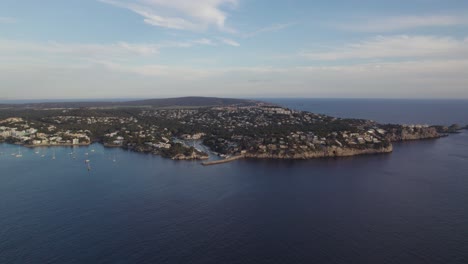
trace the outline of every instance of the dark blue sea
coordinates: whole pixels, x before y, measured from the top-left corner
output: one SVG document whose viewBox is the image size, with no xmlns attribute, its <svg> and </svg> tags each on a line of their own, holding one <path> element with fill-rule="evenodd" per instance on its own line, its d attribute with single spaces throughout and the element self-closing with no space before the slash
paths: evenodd
<svg viewBox="0 0 468 264">
<path fill-rule="evenodd" d="M 396 144 L 392 154 L 349 158 L 300 161 L 265 161 L 243 160 L 212 167 L 203 167 L 197 162 L 179 162 L 117 149 L 105 149 L 99 145 L 82 148 L 55 148 L 56 159 L 52 160 L 53 149 L 21 149 L 23 158 L 10 155 L 18 152 L 18 146 L 0 144 L 0 263 L 246 263 L 335 263 L 340 264 L 363 263 L 395 264 L 406 263 L 468 263 L 468 131 L 441 139 Z M 287 99 L 274 101 L 290 107 L 346 117 L 367 118 L 382 122 L 407 123 L 468 124 L 468 103 L 461 101 L 396 101 Z M 91 172 L 87 170 L 85 159 L 90 159 Z"/>
<path fill-rule="evenodd" d="M 456 123 L 465 125 L 468 124 L 468 100 L 425 100 L 409 99 L 405 100 L 397 99 L 260 99 L 273 103 L 299 110 L 303 110 L 337 117 L 370 119 L 381 123 L 412 124 L 445 125 L 450 125 Z"/>
</svg>

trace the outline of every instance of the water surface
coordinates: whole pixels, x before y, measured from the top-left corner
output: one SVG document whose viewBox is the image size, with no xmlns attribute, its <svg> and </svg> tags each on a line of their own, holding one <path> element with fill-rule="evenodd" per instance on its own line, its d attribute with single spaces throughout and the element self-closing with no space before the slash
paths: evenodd
<svg viewBox="0 0 468 264">
<path fill-rule="evenodd" d="M 198 162 L 179 162 L 117 149 L 105 149 L 99 145 L 82 148 L 56 148 L 56 160 L 51 160 L 52 149 L 23 149 L 23 158 L 17 158 L 11 155 L 19 151 L 17 146 L 1 144 L 0 152 L 0 263 L 341 263 L 468 263 L 468 133 L 464 132 L 444 139 L 396 144 L 394 153 L 373 156 L 302 161 L 258 161 L 244 160 L 212 167 L 200 166 Z M 84 159 L 89 159 L 92 170 L 88 173 Z"/>
<path fill-rule="evenodd" d="M 382 123 L 411 124 L 448 125 L 456 123 L 466 125 L 468 124 L 468 100 L 420 100 L 382 99 L 263 99 L 269 102 L 276 103 L 290 108 L 325 114 L 332 116 L 341 117 L 370 119 Z"/>
</svg>

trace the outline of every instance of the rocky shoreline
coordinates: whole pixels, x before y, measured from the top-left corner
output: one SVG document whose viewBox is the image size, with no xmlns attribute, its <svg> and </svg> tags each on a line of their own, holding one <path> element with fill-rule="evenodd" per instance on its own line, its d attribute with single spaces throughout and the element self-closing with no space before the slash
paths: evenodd
<svg viewBox="0 0 468 264">
<path fill-rule="evenodd" d="M 175 160 L 209 160 L 209 152 L 223 157 L 228 157 L 225 161 L 213 162 L 220 163 L 234 160 L 238 157 L 256 159 L 303 159 L 343 157 L 389 153 L 393 151 L 392 142 L 434 139 L 446 136 L 451 133 L 456 133 L 463 129 L 462 125 L 440 126 L 432 126 L 425 124 L 402 125 L 398 124 L 380 124 L 372 120 L 341 118 L 290 109 L 258 102 L 254 105 L 246 106 L 231 105 L 220 107 L 160 109 L 145 108 L 119 109 L 67 109 L 58 112 L 54 111 L 46 112 L 42 111 L 27 115 L 19 111 L 17 116 L 12 116 L 0 121 L 0 140 L 23 145 L 27 147 L 86 146 L 90 143 L 99 143 L 109 148 L 120 148 L 134 152 L 152 154 Z M 204 147 L 196 146 L 186 140 L 198 140 Z"/>
<path fill-rule="evenodd" d="M 241 155 L 217 161 L 207 162 L 201 163 L 204 165 L 217 165 L 233 161 L 244 158 L 251 159 L 272 159 L 295 160 L 303 160 L 321 158 L 329 158 L 346 157 L 368 155 L 387 154 L 393 152 L 393 146 L 390 142 L 387 147 L 367 148 L 362 149 L 356 148 L 330 146 L 332 147 L 325 147 L 319 151 L 309 151 L 301 153 L 280 153 L 276 154 L 268 153 L 245 153 Z M 391 142 L 400 142 L 424 140 L 429 140 L 438 139 L 449 135 L 445 133 L 439 133 L 435 127 L 428 127 L 426 128 L 422 128 L 415 132 L 410 133 L 403 129 L 401 132 L 393 131 L 386 138 Z"/>
<path fill-rule="evenodd" d="M 33 148 L 48 147 L 80 147 L 87 146 L 91 145 L 91 143 L 87 143 L 73 144 L 64 143 L 62 144 L 39 144 L 33 145 L 23 144 L 22 146 L 29 148 Z"/>
<path fill-rule="evenodd" d="M 216 165 L 230 162 L 245 158 L 248 159 L 266 159 L 297 160 L 302 160 L 322 158 L 331 158 L 346 157 L 368 155 L 387 154 L 393 152 L 393 146 L 390 142 L 387 147 L 363 148 L 357 148 L 330 146 L 324 147 L 320 150 L 308 151 L 301 153 L 262 153 L 248 152 L 244 153 L 224 159 L 212 161 L 208 161 L 209 157 L 200 153 L 193 152 L 189 155 L 179 154 L 170 157 L 166 156 L 164 157 L 176 160 L 207 160 L 201 164 L 204 165 Z M 415 132 L 410 133 L 404 130 L 400 131 L 392 131 L 387 135 L 387 139 L 391 142 L 399 142 L 436 139 L 443 137 L 448 136 L 448 133 L 441 133 L 434 127 L 428 127 Z M 162 153 L 155 153 L 144 148 L 138 147 L 132 148 L 103 143 L 103 146 L 109 148 L 121 148 L 140 153 L 147 153 L 164 156 Z M 75 146 L 79 147 L 88 146 L 91 144 L 87 143 L 88 144 L 53 144 L 31 145 L 21 144 L 22 146 L 30 148 L 39 147 L 71 147 Z"/>
<path fill-rule="evenodd" d="M 321 151 L 313 151 L 301 153 L 293 154 L 277 154 L 261 153 L 255 154 L 251 153 L 247 153 L 243 155 L 245 158 L 260 159 L 284 159 L 299 160 L 319 158 L 325 158 L 346 157 L 362 155 L 369 155 L 389 153 L 393 152 L 393 146 L 389 145 L 388 147 L 360 149 L 335 147 L 327 148 Z"/>
<path fill-rule="evenodd" d="M 448 135 L 446 133 L 442 133 L 435 127 L 428 127 L 426 128 L 421 128 L 416 131 L 411 131 L 411 133 L 408 129 L 404 129 L 400 131 L 396 131 L 396 129 L 394 129 L 390 130 L 386 137 L 390 142 L 395 142 L 410 141 L 430 139 L 435 139 L 443 137 Z"/>
</svg>

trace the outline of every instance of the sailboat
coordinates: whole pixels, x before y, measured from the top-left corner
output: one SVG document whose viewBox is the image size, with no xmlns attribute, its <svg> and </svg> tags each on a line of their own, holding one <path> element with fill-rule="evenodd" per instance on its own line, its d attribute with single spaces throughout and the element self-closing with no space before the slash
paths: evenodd
<svg viewBox="0 0 468 264">
<path fill-rule="evenodd" d="M 18 147 L 18 152 L 15 157 L 18 158 L 22 157 L 24 155 L 22 155 L 20 147 Z"/>
<path fill-rule="evenodd" d="M 115 153 L 113 157 L 113 162 L 115 163 L 116 162 Z"/>
<path fill-rule="evenodd" d="M 85 165 L 86 163 L 88 172 L 90 172 L 91 171 L 90 160 L 85 160 Z"/>
<path fill-rule="evenodd" d="M 55 153 L 55 149 L 53 149 L 53 153 L 52 160 L 55 160 L 56 158 Z"/>
</svg>

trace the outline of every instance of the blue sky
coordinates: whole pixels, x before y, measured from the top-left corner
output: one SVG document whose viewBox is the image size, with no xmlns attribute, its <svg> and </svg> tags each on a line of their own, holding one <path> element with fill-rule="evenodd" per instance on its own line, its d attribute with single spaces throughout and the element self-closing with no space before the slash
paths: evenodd
<svg viewBox="0 0 468 264">
<path fill-rule="evenodd" d="M 236 97 L 317 97 L 362 98 L 468 98 L 468 1 L 456 0 L 409 0 L 403 1 L 363 0 L 357 1 L 263 0 L 43 0 L 1 0 L 0 6 L 0 99 L 112 98 L 135 98 L 185 96 L 190 95 Z"/>
</svg>

